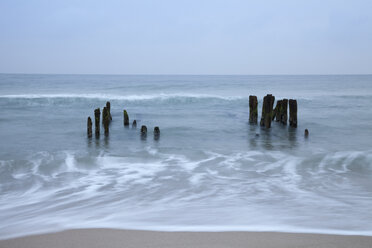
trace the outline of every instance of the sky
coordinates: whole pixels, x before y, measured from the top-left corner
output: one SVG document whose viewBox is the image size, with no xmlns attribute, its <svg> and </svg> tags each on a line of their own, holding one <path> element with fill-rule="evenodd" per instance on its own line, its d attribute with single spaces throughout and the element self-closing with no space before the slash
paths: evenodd
<svg viewBox="0 0 372 248">
<path fill-rule="evenodd" d="M 45 73 L 80 74 L 268 74 L 372 74 L 372 0 L 224 0 L 131 0 L 52 0 L 0 0 L 0 73 Z"/>
</svg>

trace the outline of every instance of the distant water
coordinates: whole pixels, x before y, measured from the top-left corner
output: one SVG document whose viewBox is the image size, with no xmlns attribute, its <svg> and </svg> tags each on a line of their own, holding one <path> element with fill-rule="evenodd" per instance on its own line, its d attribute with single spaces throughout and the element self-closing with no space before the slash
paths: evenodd
<svg viewBox="0 0 372 248">
<path fill-rule="evenodd" d="M 70 228 L 99 227 L 161 230 L 227 230 L 277 231 L 372 235 L 372 76 L 109 76 L 87 75 L 20 75 L 0 74 L 0 238 L 19 236 L 36 232 L 55 231 Z M 272 93 L 277 99 L 294 98 L 298 100 L 298 128 L 294 129 L 274 122 L 270 131 L 248 124 L 248 95 L 257 95 L 259 99 L 259 119 L 263 95 Z M 86 136 L 86 123 L 88 115 L 92 117 L 94 108 L 103 107 L 107 100 L 111 101 L 112 120 L 109 137 L 89 140 Z M 137 129 L 123 127 L 122 109 L 127 109 L 131 120 L 137 119 Z M 141 125 L 147 125 L 149 132 L 146 141 L 140 138 L 139 130 Z M 153 141 L 153 126 L 159 126 L 161 131 L 160 141 Z M 310 130 L 310 137 L 306 140 L 303 135 L 305 127 Z"/>
</svg>

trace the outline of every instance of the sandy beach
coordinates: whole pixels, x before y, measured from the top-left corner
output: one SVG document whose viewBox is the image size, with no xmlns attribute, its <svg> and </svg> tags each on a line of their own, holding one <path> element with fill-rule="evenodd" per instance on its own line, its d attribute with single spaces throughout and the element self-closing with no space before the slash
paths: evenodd
<svg viewBox="0 0 372 248">
<path fill-rule="evenodd" d="M 188 247 L 197 247 L 212 248 L 225 247 L 238 248 L 242 247 L 257 248 L 293 248 L 291 247 L 311 248 L 315 247 L 320 248 L 361 248 L 372 247 L 372 237 L 366 236 L 350 236 L 334 235 L 312 234 L 279 233 L 271 232 L 168 232 L 146 231 L 123 230 L 109 229 L 76 229 L 53 233 L 29 236 L 5 240 L 0 241 L 0 248 L 46 248 L 50 247 L 57 248 L 94 248 L 109 247 L 107 248 L 140 247 L 162 248 L 169 247 L 175 248 Z"/>
</svg>

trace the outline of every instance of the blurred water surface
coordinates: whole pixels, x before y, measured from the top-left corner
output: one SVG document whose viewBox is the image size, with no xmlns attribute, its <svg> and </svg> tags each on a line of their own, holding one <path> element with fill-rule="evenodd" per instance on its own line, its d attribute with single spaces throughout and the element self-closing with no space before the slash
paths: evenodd
<svg viewBox="0 0 372 248">
<path fill-rule="evenodd" d="M 85 227 L 104 227 L 161 230 L 238 230 L 306 232 L 372 235 L 372 76 L 150 76 L 70 75 L 38 75 L 0 74 L 0 238 L 13 237 L 31 233 Z M 248 95 L 258 95 L 260 119 L 262 99 L 269 92 L 278 99 L 293 98 L 298 100 L 298 128 L 294 129 L 274 122 L 270 131 L 248 123 Z M 86 138 L 86 120 L 98 106 L 102 109 L 108 99 L 111 103 L 112 120 L 109 137 Z M 129 112 L 130 120 L 137 119 L 137 129 L 124 128 L 122 114 L 124 108 Z M 149 131 L 147 139 L 141 139 L 139 131 L 141 125 L 147 125 Z M 160 126 L 161 134 L 159 141 L 153 140 L 153 126 Z M 305 139 L 303 133 L 305 128 L 309 129 L 310 137 Z"/>
</svg>

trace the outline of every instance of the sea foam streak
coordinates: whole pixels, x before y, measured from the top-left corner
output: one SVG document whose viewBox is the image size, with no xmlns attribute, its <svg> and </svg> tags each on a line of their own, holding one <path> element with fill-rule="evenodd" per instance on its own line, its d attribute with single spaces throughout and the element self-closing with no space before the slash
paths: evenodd
<svg viewBox="0 0 372 248">
<path fill-rule="evenodd" d="M 27 226 L 36 223 L 42 227 L 57 221 L 61 229 L 69 227 L 107 227 L 170 230 L 190 230 L 227 231 L 232 230 L 320 232 L 327 233 L 372 235 L 369 222 L 360 218 L 357 230 L 346 226 L 337 231 L 333 226 L 319 220 L 313 220 L 310 213 L 314 211 L 323 216 L 343 214 L 353 210 L 356 216 L 363 213 L 352 209 L 354 204 L 358 204 L 360 208 L 369 206 L 368 197 L 372 192 L 360 179 L 372 171 L 372 159 L 371 152 L 349 151 L 330 154 L 314 154 L 313 158 L 290 156 L 281 152 L 263 152 L 253 151 L 225 154 L 206 150 L 202 159 L 195 160 L 184 155 L 163 153 L 155 148 L 148 147 L 145 151 L 151 160 L 147 162 L 128 157 L 123 157 L 101 154 L 92 160 L 87 154 L 79 154 L 69 151 L 54 153 L 43 152 L 30 156 L 28 162 L 22 163 L 15 161 L 1 161 L 0 175 L 9 178 L 1 183 L 0 217 L 9 221 L 0 223 L 0 238 L 9 237 L 8 227 L 6 223 L 13 222 L 13 228 L 18 228 L 16 223 Z M 187 215 L 199 219 L 193 223 L 184 223 L 180 215 L 183 208 Z M 276 213 L 291 211 L 296 215 L 288 219 Z M 218 215 L 223 213 L 225 208 L 232 208 L 228 218 Z M 63 221 L 64 216 L 78 220 L 75 224 Z M 156 219 L 166 214 L 167 218 L 162 219 L 160 226 Z M 270 218 L 278 218 L 268 229 Z M 312 228 L 317 221 L 318 229 Z M 324 208 L 324 203 L 332 208 Z M 89 225 L 92 216 L 95 220 Z M 359 193 L 354 193 L 357 186 Z M 313 223 L 307 227 L 306 222 Z M 14 211 L 17 215 L 8 214 Z M 211 219 L 208 211 L 213 214 Z M 290 199 L 291 205 L 286 204 Z"/>
</svg>

